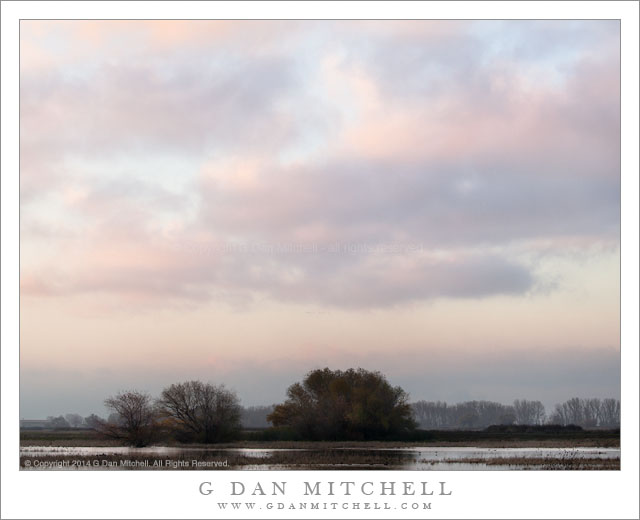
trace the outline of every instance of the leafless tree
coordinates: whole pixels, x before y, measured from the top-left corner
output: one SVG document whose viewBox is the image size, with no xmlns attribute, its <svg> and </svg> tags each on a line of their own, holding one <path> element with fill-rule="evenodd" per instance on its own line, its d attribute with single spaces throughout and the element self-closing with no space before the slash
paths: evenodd
<svg viewBox="0 0 640 520">
<path fill-rule="evenodd" d="M 602 427 L 607 428 L 613 428 L 620 425 L 620 404 L 618 400 L 612 399 L 606 399 L 602 400 L 595 398 L 585 399 L 577 398 L 573 398 L 561 404 L 557 404 L 552 415 L 549 419 L 550 423 L 565 425 L 573 424 L 588 428 Z"/>
<path fill-rule="evenodd" d="M 607 428 L 614 428 L 620 426 L 620 401 L 616 399 L 608 398 L 602 400 L 600 411 L 600 426 Z"/>
<path fill-rule="evenodd" d="M 485 428 L 492 425 L 506 425 L 513 424 L 516 420 L 516 414 L 514 407 L 491 401 L 470 401 L 449 405 L 445 402 L 437 402 L 419 401 L 412 404 L 413 415 L 421 428 L 432 429 L 476 429 Z"/>
<path fill-rule="evenodd" d="M 561 405 L 562 411 L 563 423 L 567 425 L 571 424 L 578 425 L 583 424 L 584 418 L 582 402 L 579 398 L 573 398 L 568 400 Z"/>
<path fill-rule="evenodd" d="M 198 441 L 208 443 L 230 439 L 236 434 L 240 427 L 241 408 L 236 394 L 228 390 L 222 385 L 216 386 L 198 381 L 189 381 L 184 383 L 174 384 L 164 389 L 158 403 L 159 408 L 163 416 L 169 420 L 168 425 L 181 440 Z"/>
<path fill-rule="evenodd" d="M 436 401 L 438 402 L 433 402 L 421 400 L 411 404 L 415 420 L 421 428 L 436 429 L 447 428 L 450 426 L 450 422 L 448 414 L 448 406 L 446 402 Z"/>
<path fill-rule="evenodd" d="M 491 425 L 506 424 L 512 424 L 515 420 L 515 415 L 511 406 L 506 406 L 496 402 L 486 401 L 468 401 L 451 406 L 449 409 L 452 419 L 451 424 L 457 428 L 471 429 L 484 428 Z"/>
<path fill-rule="evenodd" d="M 267 420 L 268 415 L 273 412 L 275 405 L 271 405 L 269 406 L 255 406 L 243 407 L 241 411 L 241 423 L 244 428 L 266 428 L 270 426 L 269 422 Z"/>
<path fill-rule="evenodd" d="M 599 425 L 600 421 L 601 409 L 601 403 L 600 399 L 594 398 L 582 400 L 582 423 L 581 425 L 587 428 L 593 428 Z"/>
<path fill-rule="evenodd" d="M 151 398 L 147 393 L 132 390 L 119 393 L 105 400 L 105 406 L 117 414 L 119 421 L 103 421 L 100 426 L 100 431 L 106 435 L 111 437 L 126 440 L 129 444 L 139 447 L 147 445 L 152 439 L 156 430 L 156 415 Z"/>
<path fill-rule="evenodd" d="M 543 404 L 539 401 L 531 401 L 522 399 L 524 400 L 514 400 L 513 407 L 515 415 L 515 423 L 521 425 L 538 425 L 543 424 L 545 417 L 545 409 Z"/>
</svg>

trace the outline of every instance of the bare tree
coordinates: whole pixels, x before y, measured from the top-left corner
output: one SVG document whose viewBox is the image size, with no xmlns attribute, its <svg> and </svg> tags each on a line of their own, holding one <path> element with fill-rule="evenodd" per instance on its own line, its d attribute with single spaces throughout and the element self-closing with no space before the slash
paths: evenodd
<svg viewBox="0 0 640 520">
<path fill-rule="evenodd" d="M 614 428 L 620 426 L 620 401 L 616 399 L 608 398 L 602 400 L 600 411 L 600 426 L 607 428 Z"/>
<path fill-rule="evenodd" d="M 100 431 L 106 435 L 115 438 L 122 439 L 135 446 L 139 447 L 147 445 L 153 438 L 156 428 L 156 415 L 151 398 L 148 394 L 133 390 L 119 393 L 105 400 L 105 406 L 117 414 L 118 421 L 101 422 Z"/>
<path fill-rule="evenodd" d="M 601 403 L 600 399 L 593 398 L 591 399 L 586 399 L 582 400 L 582 426 L 589 428 L 593 428 L 599 425 L 600 421 L 601 409 Z"/>
<path fill-rule="evenodd" d="M 273 412 L 275 405 L 271 405 L 269 406 L 255 406 L 243 407 L 241 411 L 241 423 L 244 428 L 266 428 L 270 426 L 269 422 L 267 420 L 268 415 Z"/>
<path fill-rule="evenodd" d="M 513 407 L 515 415 L 515 423 L 521 425 L 539 425 L 544 422 L 545 414 L 544 405 L 539 401 L 531 401 L 522 399 L 524 400 L 514 400 Z"/>
<path fill-rule="evenodd" d="M 579 425 L 583 424 L 584 417 L 583 410 L 582 401 L 578 398 L 572 398 L 565 402 L 561 405 L 559 405 L 562 410 L 561 416 L 563 420 L 563 424 L 568 425 L 572 424 L 575 425 Z"/>
<path fill-rule="evenodd" d="M 492 425 L 509 425 L 515 422 L 517 416 L 513 406 L 490 401 L 470 401 L 449 405 L 445 402 L 435 402 L 419 401 L 412 404 L 413 413 L 416 420 L 422 428 L 437 429 L 476 429 L 485 428 Z"/>
<path fill-rule="evenodd" d="M 565 407 L 561 404 L 556 404 L 553 412 L 549 417 L 548 423 L 556 425 L 567 425 L 571 422 L 567 417 Z"/>
<path fill-rule="evenodd" d="M 469 401 L 450 406 L 448 409 L 450 419 L 448 420 L 451 427 L 467 429 L 475 429 L 487 427 L 491 425 L 506 424 L 512 424 L 515 420 L 515 415 L 513 407 L 504 405 L 500 403 L 488 401 Z"/>
<path fill-rule="evenodd" d="M 223 385 L 217 386 L 196 381 L 189 381 L 184 383 L 174 384 L 164 389 L 158 402 L 159 408 L 163 416 L 169 419 L 168 425 L 181 440 L 198 441 L 208 443 L 230 439 L 236 434 L 240 427 L 241 409 L 236 394 L 226 389 Z"/>
<path fill-rule="evenodd" d="M 448 428 L 450 424 L 448 413 L 447 403 L 439 401 L 435 402 L 431 402 L 422 400 L 416 402 L 411 405 L 413 411 L 414 417 L 421 428 L 434 429 Z"/>
<path fill-rule="evenodd" d="M 620 420 L 620 404 L 618 400 L 612 399 L 606 399 L 602 400 L 595 398 L 585 399 L 573 398 L 561 404 L 557 404 L 549 420 L 550 423 L 565 425 L 573 424 L 588 428 L 602 427 L 609 428 L 619 426 Z"/>
</svg>

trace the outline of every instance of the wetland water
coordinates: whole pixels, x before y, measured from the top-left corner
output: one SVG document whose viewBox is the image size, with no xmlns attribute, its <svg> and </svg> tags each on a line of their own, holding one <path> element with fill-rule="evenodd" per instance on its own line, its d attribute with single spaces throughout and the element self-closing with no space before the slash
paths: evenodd
<svg viewBox="0 0 640 520">
<path fill-rule="evenodd" d="M 559 469 L 619 469 L 620 448 L 489 448 L 467 447 L 347 448 L 312 448 L 306 449 L 284 448 L 242 448 L 170 447 L 154 446 L 142 448 L 114 447 L 76 447 L 26 446 L 20 448 L 21 468 L 26 469 L 71 469 L 234 469 L 238 470 L 307 469 L 383 469 L 406 470 L 480 470 Z M 128 465 L 122 461 L 142 461 L 133 465 Z"/>
</svg>

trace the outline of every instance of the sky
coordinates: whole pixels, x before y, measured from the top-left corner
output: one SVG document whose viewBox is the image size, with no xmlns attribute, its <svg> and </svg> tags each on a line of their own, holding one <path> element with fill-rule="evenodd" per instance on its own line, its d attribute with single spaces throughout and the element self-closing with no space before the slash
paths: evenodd
<svg viewBox="0 0 640 520">
<path fill-rule="evenodd" d="M 548 408 L 571 397 L 619 397 L 620 393 L 620 35 L 618 21 L 22 21 L 20 28 L 20 417 L 37 418 L 67 413 L 104 414 L 103 400 L 120 390 L 137 389 L 156 395 L 169 384 L 194 379 L 227 385 L 247 406 L 282 402 L 287 387 L 316 367 L 378 369 L 417 400 L 541 400 Z"/>
</svg>

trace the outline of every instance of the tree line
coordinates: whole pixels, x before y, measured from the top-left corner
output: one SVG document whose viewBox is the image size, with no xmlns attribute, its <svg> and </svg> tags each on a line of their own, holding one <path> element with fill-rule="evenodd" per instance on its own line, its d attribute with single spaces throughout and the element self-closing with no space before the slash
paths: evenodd
<svg viewBox="0 0 640 520">
<path fill-rule="evenodd" d="M 60 416 L 49 416 L 43 422 L 46 428 L 55 429 L 95 429 L 96 425 L 101 421 L 106 421 L 94 413 L 84 417 L 76 413 L 68 413 Z M 240 424 L 242 429 L 263 429 L 272 425 L 267 421 L 267 416 L 272 412 L 275 405 L 260 405 L 256 406 L 241 407 L 240 411 L 241 415 Z M 118 413 L 112 412 L 107 417 L 106 422 L 118 422 Z M 37 425 L 36 429 L 44 427 Z"/>
<path fill-rule="evenodd" d="M 580 398 L 573 398 L 555 406 L 551 414 L 547 415 L 544 405 L 540 401 L 528 400 L 515 400 L 512 405 L 505 405 L 497 402 L 485 401 L 470 401 L 451 405 L 441 401 L 419 401 L 412 404 L 413 413 L 421 429 L 479 429 L 494 425 L 541 425 L 546 424 L 566 426 L 572 425 L 588 428 L 618 428 L 620 424 L 620 401 L 616 399 Z"/>
<path fill-rule="evenodd" d="M 154 399 L 148 393 L 135 390 L 123 391 L 107 398 L 104 403 L 110 414 L 106 420 L 94 414 L 84 418 L 76 414 L 49 418 L 51 428 L 88 427 L 104 435 L 137 446 L 144 446 L 160 438 L 183 442 L 211 443 L 228 441 L 238 438 L 241 429 L 268 428 L 272 431 L 284 432 L 292 439 L 319 440 L 356 440 L 404 438 L 416 430 L 481 429 L 494 425 L 572 425 L 590 428 L 615 428 L 620 426 L 620 401 L 613 399 L 572 399 L 557 405 L 548 417 L 541 401 L 516 400 L 510 405 L 487 401 L 470 401 L 451 405 L 441 401 L 421 401 L 410 403 L 408 394 L 399 386 L 392 386 L 383 374 L 362 369 L 334 370 L 324 368 L 309 372 L 304 379 L 289 386 L 286 400 L 278 405 L 243 408 L 236 394 L 222 385 L 192 381 L 170 384 Z"/>
</svg>

